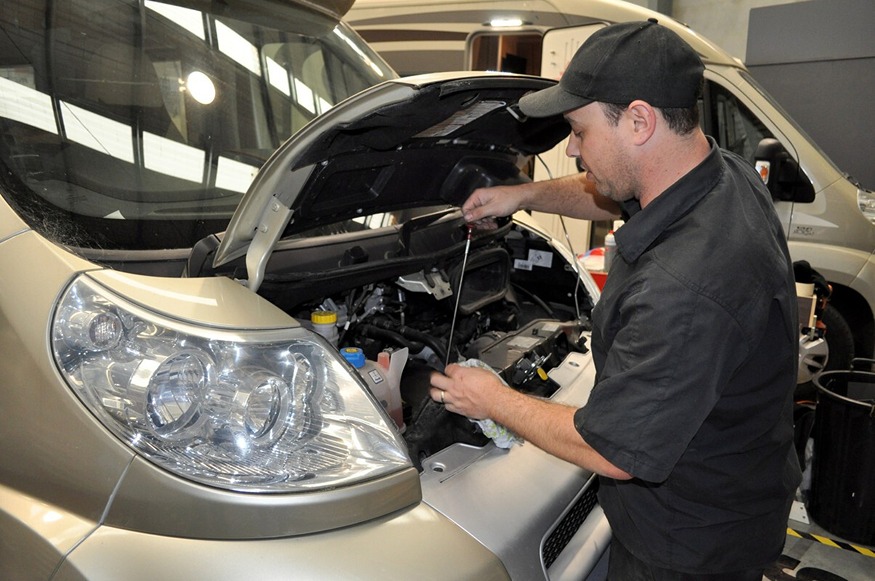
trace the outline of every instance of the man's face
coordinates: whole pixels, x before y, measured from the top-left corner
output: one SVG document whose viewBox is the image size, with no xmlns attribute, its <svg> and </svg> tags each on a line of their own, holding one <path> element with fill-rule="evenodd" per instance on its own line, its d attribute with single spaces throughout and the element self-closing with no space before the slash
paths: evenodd
<svg viewBox="0 0 875 581">
<path fill-rule="evenodd" d="M 578 158 L 582 166 L 587 170 L 589 179 L 594 183 L 601 194 L 615 201 L 620 202 L 639 196 L 639 189 L 636 169 L 628 152 L 624 133 L 628 120 L 623 115 L 616 126 L 607 118 L 599 104 L 595 102 L 564 114 L 571 127 L 571 134 L 566 150 L 566 155 Z"/>
</svg>

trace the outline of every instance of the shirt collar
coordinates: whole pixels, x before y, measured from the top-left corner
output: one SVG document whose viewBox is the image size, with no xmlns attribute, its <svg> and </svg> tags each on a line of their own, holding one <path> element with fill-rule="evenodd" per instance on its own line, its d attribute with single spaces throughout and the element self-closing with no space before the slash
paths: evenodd
<svg viewBox="0 0 875 581">
<path fill-rule="evenodd" d="M 710 152 L 702 162 L 660 194 L 642 210 L 638 199 L 633 199 L 622 203 L 622 208 L 629 216 L 628 221 L 615 234 L 618 251 L 626 262 L 635 262 L 643 253 L 668 227 L 694 207 L 716 184 L 723 172 L 723 158 L 714 140 L 709 135 Z"/>
</svg>

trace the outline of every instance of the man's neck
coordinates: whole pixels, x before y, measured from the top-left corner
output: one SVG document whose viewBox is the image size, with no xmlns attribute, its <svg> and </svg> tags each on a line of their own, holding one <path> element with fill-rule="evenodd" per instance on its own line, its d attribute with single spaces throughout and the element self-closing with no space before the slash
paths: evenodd
<svg viewBox="0 0 875 581">
<path fill-rule="evenodd" d="M 639 197 L 640 206 L 643 208 L 685 175 L 699 165 L 710 153 L 710 144 L 702 131 L 698 129 L 687 136 L 681 136 L 671 133 L 650 144 L 651 150 L 642 158 L 641 171 L 641 178 L 642 190 Z"/>
</svg>

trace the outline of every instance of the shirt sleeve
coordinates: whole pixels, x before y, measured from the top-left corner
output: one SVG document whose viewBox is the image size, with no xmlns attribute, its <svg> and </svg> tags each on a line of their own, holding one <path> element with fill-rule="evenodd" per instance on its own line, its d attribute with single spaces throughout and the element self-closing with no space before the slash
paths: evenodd
<svg viewBox="0 0 875 581">
<path fill-rule="evenodd" d="M 598 305 L 612 311 L 604 329 L 597 326 L 593 340 L 596 351 L 599 344 L 610 345 L 596 384 L 587 404 L 575 413 L 575 425 L 585 441 L 614 465 L 643 480 L 656 483 L 666 479 L 717 402 L 732 373 L 749 354 L 750 348 L 738 323 L 718 302 L 681 284 L 668 274 L 662 272 L 624 290 L 610 305 Z"/>
</svg>

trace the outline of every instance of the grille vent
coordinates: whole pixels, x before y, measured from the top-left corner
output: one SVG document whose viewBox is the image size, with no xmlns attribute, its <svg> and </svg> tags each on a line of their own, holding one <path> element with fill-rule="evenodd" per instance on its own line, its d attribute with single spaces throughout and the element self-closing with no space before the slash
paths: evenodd
<svg viewBox="0 0 875 581">
<path fill-rule="evenodd" d="M 543 545 L 542 550 L 542 559 L 545 566 L 548 570 L 558 556 L 566 546 L 585 520 L 597 503 L 597 495 L 599 480 L 595 476 L 588 487 L 549 535 Z"/>
</svg>

